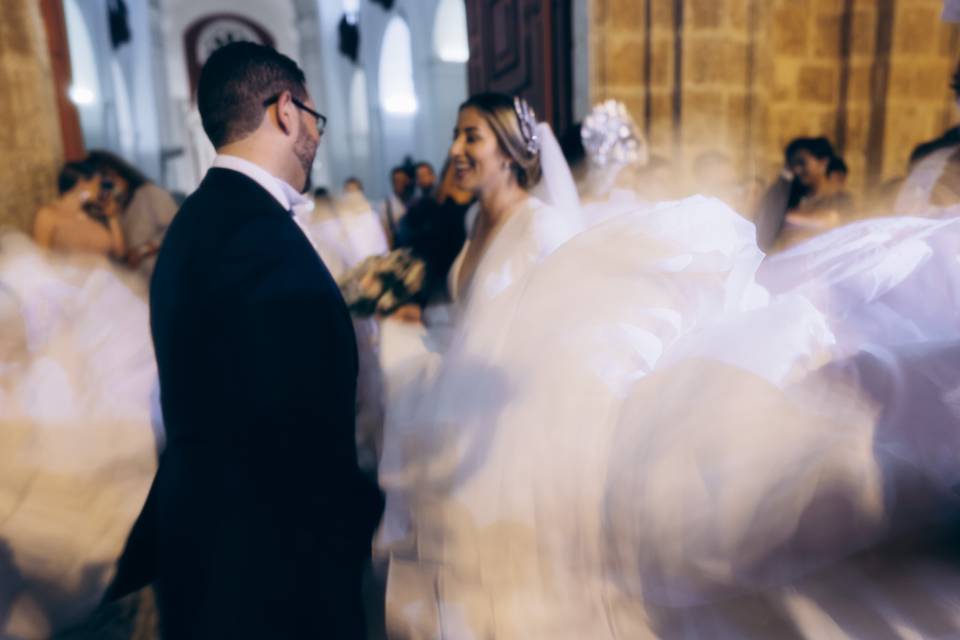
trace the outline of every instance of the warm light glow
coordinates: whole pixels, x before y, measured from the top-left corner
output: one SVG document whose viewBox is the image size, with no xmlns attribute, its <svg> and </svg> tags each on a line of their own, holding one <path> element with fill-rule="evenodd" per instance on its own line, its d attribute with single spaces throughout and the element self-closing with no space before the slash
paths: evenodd
<svg viewBox="0 0 960 640">
<path fill-rule="evenodd" d="M 389 22 L 384 34 L 379 67 L 379 82 L 380 104 L 385 112 L 398 115 L 409 115 L 417 112 L 418 104 L 414 87 L 410 29 L 402 18 L 395 16 Z"/>
<path fill-rule="evenodd" d="M 469 61 L 469 50 L 465 9 L 463 0 L 441 0 L 436 12 L 433 29 L 434 52 L 441 61 L 453 63 L 463 63 Z"/>
<path fill-rule="evenodd" d="M 96 100 L 96 94 L 89 88 L 82 86 L 72 85 L 68 93 L 70 98 L 76 105 L 81 106 L 93 104 Z"/>
</svg>

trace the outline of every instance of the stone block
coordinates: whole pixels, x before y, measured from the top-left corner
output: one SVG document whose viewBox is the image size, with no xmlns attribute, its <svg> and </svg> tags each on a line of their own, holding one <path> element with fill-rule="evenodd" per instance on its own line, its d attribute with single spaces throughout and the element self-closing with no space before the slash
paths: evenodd
<svg viewBox="0 0 960 640">
<path fill-rule="evenodd" d="M 605 26 L 608 14 L 608 4 L 609 0 L 593 0 L 589 5 L 590 19 L 592 28 L 596 28 Z"/>
<path fill-rule="evenodd" d="M 674 30 L 674 3 L 667 0 L 652 0 L 651 11 L 651 20 L 653 28 Z M 632 0 L 639 5 L 642 4 L 636 0 Z"/>
<path fill-rule="evenodd" d="M 727 63 L 727 42 L 721 38 L 712 37 L 706 38 L 687 38 L 686 44 L 684 72 L 688 81 L 697 84 L 714 84 L 724 82 L 726 77 L 725 67 Z"/>
<path fill-rule="evenodd" d="M 851 33 L 850 52 L 852 57 L 871 57 L 875 55 L 876 28 L 876 10 L 858 10 L 853 12 L 851 28 Z"/>
<path fill-rule="evenodd" d="M 820 132 L 819 134 L 828 138 L 832 143 L 836 143 L 835 134 L 837 128 L 838 110 L 836 106 L 831 105 L 830 107 L 820 109 L 816 111 L 816 130 Z"/>
<path fill-rule="evenodd" d="M 726 98 L 726 114 L 725 121 L 728 138 L 733 145 L 745 139 L 748 122 L 752 121 L 753 117 L 752 108 L 752 102 L 746 93 L 730 93 Z"/>
<path fill-rule="evenodd" d="M 754 0 L 731 0 L 727 5 L 727 19 L 731 27 L 738 31 L 744 31 L 750 28 L 750 12 L 756 9 L 753 7 Z"/>
<path fill-rule="evenodd" d="M 867 105 L 857 107 L 848 107 L 846 125 L 846 145 L 847 149 L 865 149 L 868 141 L 869 127 L 869 121 L 871 113 L 871 108 Z"/>
<path fill-rule="evenodd" d="M 674 82 L 673 78 L 674 68 L 674 51 L 673 40 L 666 38 L 655 38 L 651 50 L 651 85 L 655 87 L 672 87 Z"/>
<path fill-rule="evenodd" d="M 914 66 L 910 61 L 902 60 L 893 60 L 891 63 L 887 83 L 887 92 L 889 97 L 900 97 L 911 96 L 913 92 L 915 70 Z"/>
<path fill-rule="evenodd" d="M 643 85 L 644 46 L 641 40 L 632 38 L 612 37 L 607 39 L 605 52 L 607 80 L 611 85 L 618 86 Z"/>
<path fill-rule="evenodd" d="M 726 84 L 741 87 L 746 84 L 747 48 L 745 44 L 725 37 L 712 36 L 688 38 L 687 42 L 684 70 L 689 82 L 696 84 Z"/>
<path fill-rule="evenodd" d="M 645 107 L 645 99 L 641 92 L 639 95 L 627 95 L 620 98 L 635 121 L 642 132 L 645 127 L 646 118 Z"/>
<path fill-rule="evenodd" d="M 772 88 L 771 96 L 773 100 L 779 102 L 795 100 L 797 95 L 800 64 L 791 59 L 787 59 L 780 58 L 774 60 L 774 66 L 772 74 Z"/>
<path fill-rule="evenodd" d="M 956 59 L 958 51 L 960 51 L 960 27 L 955 24 L 941 23 L 939 30 L 939 52 L 941 56 L 949 57 L 952 59 Z"/>
<path fill-rule="evenodd" d="M 685 23 L 695 29 L 714 29 L 720 27 L 724 24 L 724 18 L 727 12 L 727 6 L 728 2 L 725 0 L 687 0 L 686 9 L 688 18 L 685 17 Z M 730 0 L 730 4 L 745 4 L 744 0 Z"/>
<path fill-rule="evenodd" d="M 805 8 L 791 3 L 778 6 L 773 12 L 773 46 L 775 55 L 802 56 L 807 53 L 808 43 L 808 14 Z"/>
<path fill-rule="evenodd" d="M 0 213 L 0 227 L 7 226 L 25 231 L 31 227 L 35 211 L 45 202 L 56 197 L 56 179 L 63 157 L 60 127 L 50 61 L 39 3 L 32 0 L 3 0 L 0 24 L 0 85 L 4 89 L 0 94 L 0 117 L 7 124 L 0 138 Z"/>
<path fill-rule="evenodd" d="M 841 52 L 841 34 L 842 16 L 836 12 L 815 15 L 812 36 L 813 53 L 816 57 L 837 58 Z"/>
<path fill-rule="evenodd" d="M 929 100 L 935 103 L 944 100 L 951 92 L 950 83 L 952 74 L 940 61 L 932 61 L 927 64 L 918 64 L 915 71 L 912 97 Z"/>
<path fill-rule="evenodd" d="M 826 104 L 833 104 L 837 98 L 838 80 L 838 73 L 836 68 L 819 65 L 805 65 L 800 70 L 798 78 L 797 96 L 798 100 Z"/>
<path fill-rule="evenodd" d="M 722 134 L 723 124 L 726 118 L 726 99 L 722 90 L 713 90 L 689 89 L 683 94 L 682 119 L 684 139 L 697 140 L 703 142 L 713 142 Z"/>
<path fill-rule="evenodd" d="M 608 0 L 609 3 L 608 24 L 612 29 L 620 31 L 625 30 L 638 32 L 642 31 L 645 25 L 645 3 L 637 0 Z"/>
<path fill-rule="evenodd" d="M 868 64 L 850 65 L 849 74 L 847 80 L 847 100 L 848 104 L 852 104 L 865 102 L 869 102 L 871 98 L 871 68 Z"/>
<path fill-rule="evenodd" d="M 932 54 L 936 52 L 938 45 L 936 34 L 940 28 L 939 14 L 935 7 L 907 6 L 900 10 L 895 17 L 894 32 L 894 45 L 896 53 L 907 54 Z"/>
</svg>

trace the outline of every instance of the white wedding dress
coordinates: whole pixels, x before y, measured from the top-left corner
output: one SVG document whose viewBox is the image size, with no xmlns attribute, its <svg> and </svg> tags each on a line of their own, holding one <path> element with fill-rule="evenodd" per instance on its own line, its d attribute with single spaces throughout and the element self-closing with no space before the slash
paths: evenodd
<svg viewBox="0 0 960 640">
<path fill-rule="evenodd" d="M 960 633 L 960 570 L 929 558 L 869 555 L 905 535 L 960 515 L 960 343 L 960 219 L 888 218 L 840 228 L 762 264 L 752 225 L 717 200 L 696 197 L 673 203 L 618 207 L 579 235 L 563 214 L 534 200 L 501 228 L 458 302 L 456 327 L 446 347 L 422 353 L 419 367 L 407 366 L 392 380 L 380 476 L 388 501 L 376 553 L 388 559 L 387 626 L 391 638 L 950 637 Z"/>
<path fill-rule="evenodd" d="M 54 255 L 40 250 L 25 235 L 10 233 L 0 235 L 0 638 L 44 638 L 83 619 L 96 606 L 112 574 L 113 566 L 144 500 L 155 471 L 158 447 L 162 439 L 145 285 L 135 274 L 123 273 L 102 257 Z"/>
</svg>

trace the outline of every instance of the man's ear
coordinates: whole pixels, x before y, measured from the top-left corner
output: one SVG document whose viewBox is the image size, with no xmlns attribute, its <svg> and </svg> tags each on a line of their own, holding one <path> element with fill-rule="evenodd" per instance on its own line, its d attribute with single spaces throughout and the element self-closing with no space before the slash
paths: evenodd
<svg viewBox="0 0 960 640">
<path fill-rule="evenodd" d="M 293 121 L 297 117 L 296 108 L 292 101 L 292 97 L 290 91 L 284 91 L 279 97 L 276 106 L 276 117 L 279 128 L 287 135 L 292 135 L 294 126 Z"/>
</svg>

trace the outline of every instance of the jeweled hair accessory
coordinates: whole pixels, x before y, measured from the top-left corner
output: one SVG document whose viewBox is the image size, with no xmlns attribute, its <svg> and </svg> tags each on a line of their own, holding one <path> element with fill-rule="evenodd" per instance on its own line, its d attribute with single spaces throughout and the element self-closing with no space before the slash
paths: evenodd
<svg viewBox="0 0 960 640">
<path fill-rule="evenodd" d="M 514 102 L 514 107 L 519 122 L 521 133 L 525 143 L 528 154 L 535 155 L 540 151 L 540 141 L 536 131 L 537 124 L 534 111 L 527 101 L 515 95 Z"/>
<path fill-rule="evenodd" d="M 623 103 L 615 100 L 608 100 L 595 106 L 591 112 L 585 119 L 581 128 L 581 135 L 585 151 L 592 162 L 598 166 L 644 164 L 648 161 L 648 151 L 646 142 L 639 132 L 633 119 Z"/>
</svg>

